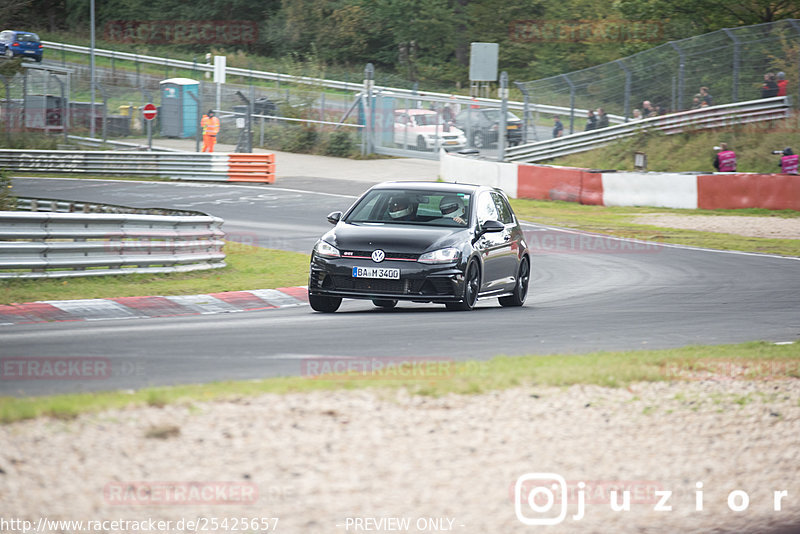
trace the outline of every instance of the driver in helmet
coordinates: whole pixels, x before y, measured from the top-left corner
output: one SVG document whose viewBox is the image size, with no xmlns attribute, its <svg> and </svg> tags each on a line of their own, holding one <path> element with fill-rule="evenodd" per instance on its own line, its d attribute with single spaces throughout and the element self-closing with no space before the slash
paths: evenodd
<svg viewBox="0 0 800 534">
<path fill-rule="evenodd" d="M 388 206 L 388 214 L 392 220 L 405 221 L 414 219 L 416 210 L 416 206 L 405 194 L 400 196 L 395 196 L 390 199 Z"/>
<path fill-rule="evenodd" d="M 461 197 L 454 195 L 448 195 L 441 199 L 439 208 L 444 218 L 451 219 L 459 225 L 467 225 L 465 203 Z"/>
</svg>

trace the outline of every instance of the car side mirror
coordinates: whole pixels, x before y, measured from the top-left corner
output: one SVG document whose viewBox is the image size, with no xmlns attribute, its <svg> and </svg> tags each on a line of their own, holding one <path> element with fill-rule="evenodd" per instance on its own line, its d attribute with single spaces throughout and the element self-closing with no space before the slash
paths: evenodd
<svg viewBox="0 0 800 534">
<path fill-rule="evenodd" d="M 340 220 L 342 216 L 343 215 L 341 211 L 335 211 L 331 213 L 330 213 L 327 217 L 328 222 L 334 225 L 336 225 Z"/>
<path fill-rule="evenodd" d="M 487 220 L 479 227 L 472 241 L 473 245 L 482 236 L 487 233 L 496 233 L 501 232 L 505 230 L 505 225 L 497 220 Z"/>
</svg>

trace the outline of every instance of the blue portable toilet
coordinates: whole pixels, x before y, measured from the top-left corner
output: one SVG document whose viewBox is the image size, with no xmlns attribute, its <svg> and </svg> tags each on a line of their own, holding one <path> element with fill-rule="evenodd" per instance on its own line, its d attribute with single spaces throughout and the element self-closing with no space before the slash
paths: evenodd
<svg viewBox="0 0 800 534">
<path fill-rule="evenodd" d="M 188 78 L 172 78 L 160 82 L 161 100 L 160 114 L 161 135 L 169 137 L 190 138 L 196 136 L 200 115 L 199 105 L 191 95 L 193 95 L 199 99 L 199 82 Z"/>
</svg>

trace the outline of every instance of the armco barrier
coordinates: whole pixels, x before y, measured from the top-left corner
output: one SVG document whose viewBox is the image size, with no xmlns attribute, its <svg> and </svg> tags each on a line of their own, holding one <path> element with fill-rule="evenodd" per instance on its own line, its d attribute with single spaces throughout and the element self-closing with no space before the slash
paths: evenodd
<svg viewBox="0 0 800 534">
<path fill-rule="evenodd" d="M 275 183 L 275 160 L 273 154 L 244 154 L 177 152 L 145 152 L 20 150 L 0 149 L 0 168 L 17 171 L 33 171 L 53 173 L 79 173 L 103 175 L 124 175 L 159 176 L 179 180 L 232 181 Z"/>
<path fill-rule="evenodd" d="M 211 269 L 224 267 L 222 219 L 209 216 L 163 216 L 120 214 L 91 214 L 0 211 L 0 278 L 37 278 L 91 276 L 136 273 L 161 273 Z"/>
<path fill-rule="evenodd" d="M 500 187 L 512 198 L 525 198 L 545 200 L 562 200 L 591 205 L 624 206 L 645 206 L 690 209 L 727 209 L 760 208 L 774 210 L 800 210 L 800 176 L 781 174 L 720 173 L 711 175 L 691 173 L 650 173 L 593 171 L 587 169 L 529 164 L 513 164 L 477 159 L 456 154 L 442 153 L 440 160 L 440 178 L 449 182 L 470 183 Z"/>
<path fill-rule="evenodd" d="M 485 185 L 502 189 L 512 198 L 516 198 L 518 194 L 518 165 L 514 163 L 506 163 L 476 159 L 471 157 L 455 156 L 441 149 L 440 154 L 440 178 L 446 181 Z"/>
<path fill-rule="evenodd" d="M 602 173 L 603 195 L 603 204 L 607 206 L 646 206 L 691 209 L 697 209 L 697 176 L 682 174 L 617 172 L 617 173 Z"/>
<path fill-rule="evenodd" d="M 698 183 L 698 207 L 702 209 L 733 209 L 760 208 L 774 210 L 800 210 L 800 176 L 781 174 L 754 174 L 738 173 L 729 174 L 701 175 L 697 177 Z"/>
</svg>

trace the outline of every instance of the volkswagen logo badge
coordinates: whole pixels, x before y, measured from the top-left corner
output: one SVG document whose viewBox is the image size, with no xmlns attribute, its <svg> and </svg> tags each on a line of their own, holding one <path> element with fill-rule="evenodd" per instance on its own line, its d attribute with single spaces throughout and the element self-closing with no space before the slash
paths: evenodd
<svg viewBox="0 0 800 534">
<path fill-rule="evenodd" d="M 373 250 L 371 257 L 374 262 L 378 263 L 382 262 L 385 258 L 385 252 L 382 250 L 378 249 L 374 251 Z"/>
</svg>

